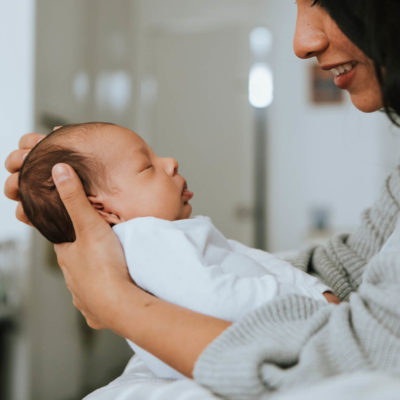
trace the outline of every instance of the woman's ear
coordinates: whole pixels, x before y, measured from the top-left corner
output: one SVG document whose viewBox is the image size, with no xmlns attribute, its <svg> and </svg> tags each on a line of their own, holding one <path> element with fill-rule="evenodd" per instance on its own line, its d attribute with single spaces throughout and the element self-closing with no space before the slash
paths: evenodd
<svg viewBox="0 0 400 400">
<path fill-rule="evenodd" d="M 104 220 L 112 226 L 120 223 L 123 222 L 119 215 L 112 210 L 105 206 L 103 200 L 97 196 L 88 196 L 88 198 L 90 202 L 93 207 Z"/>
</svg>

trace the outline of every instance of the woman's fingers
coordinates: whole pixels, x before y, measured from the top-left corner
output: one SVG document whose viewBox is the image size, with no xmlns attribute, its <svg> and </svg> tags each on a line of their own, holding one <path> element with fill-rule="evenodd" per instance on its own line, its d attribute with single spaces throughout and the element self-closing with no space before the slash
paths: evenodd
<svg viewBox="0 0 400 400">
<path fill-rule="evenodd" d="M 19 201 L 19 196 L 18 183 L 19 173 L 14 173 L 8 177 L 5 183 L 4 190 L 5 195 L 12 200 Z M 23 209 L 21 202 L 18 202 L 15 214 L 17 219 L 24 223 L 29 224 L 27 225 L 32 225 L 28 219 Z"/>
<path fill-rule="evenodd" d="M 19 173 L 12 173 L 14 174 L 8 176 L 5 183 L 4 188 L 4 194 L 9 198 L 12 200 L 18 201 L 19 199 L 19 187 L 18 185 Z"/>
<path fill-rule="evenodd" d="M 24 159 L 29 152 L 31 150 L 25 149 L 18 149 L 10 153 L 6 159 L 5 164 L 6 169 L 11 173 L 15 173 L 15 172 L 19 171 L 22 166 Z"/>
<path fill-rule="evenodd" d="M 21 202 L 18 202 L 18 204 L 16 208 L 16 218 L 20 221 L 28 225 L 32 226 L 31 222 L 28 219 L 23 209 Z"/>
<path fill-rule="evenodd" d="M 23 136 L 22 137 L 19 142 L 19 149 L 14 151 L 9 154 L 5 162 L 5 166 L 8 171 L 12 173 L 19 171 L 23 163 L 24 159 L 31 149 L 41 140 L 45 137 L 45 135 L 33 133 L 30 133 Z"/>
<path fill-rule="evenodd" d="M 33 133 L 29 133 L 24 135 L 23 135 L 19 141 L 18 145 L 20 149 L 26 149 L 30 150 L 31 149 L 41 140 L 46 136 L 42 134 Z"/>
<path fill-rule="evenodd" d="M 66 164 L 56 164 L 53 168 L 52 175 L 60 197 L 66 208 L 73 224 L 77 238 L 78 236 L 84 237 L 86 232 L 93 234 L 93 232 L 105 229 L 110 230 L 109 226 L 98 214 L 91 205 L 84 191 L 81 181 L 72 168 Z"/>
</svg>

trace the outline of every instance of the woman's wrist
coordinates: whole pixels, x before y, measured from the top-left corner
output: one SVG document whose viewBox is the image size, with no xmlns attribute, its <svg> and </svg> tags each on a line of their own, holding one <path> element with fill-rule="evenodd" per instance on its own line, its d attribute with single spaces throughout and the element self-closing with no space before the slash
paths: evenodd
<svg viewBox="0 0 400 400">
<path fill-rule="evenodd" d="M 126 337 L 130 334 L 127 330 L 127 322 L 126 317 L 138 314 L 142 314 L 144 311 L 156 298 L 140 288 L 131 281 L 122 280 L 114 284 L 112 290 L 109 287 L 109 294 L 107 297 L 108 304 L 105 305 L 107 312 L 101 313 L 104 317 L 104 324 L 107 328 L 112 330 L 119 335 Z"/>
</svg>

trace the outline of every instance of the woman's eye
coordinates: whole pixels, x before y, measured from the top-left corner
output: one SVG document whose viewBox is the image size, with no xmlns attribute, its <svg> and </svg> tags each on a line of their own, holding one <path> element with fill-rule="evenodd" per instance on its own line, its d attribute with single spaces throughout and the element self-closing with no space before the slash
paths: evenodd
<svg viewBox="0 0 400 400">
<path fill-rule="evenodd" d="M 149 165 L 145 168 L 144 169 L 143 171 L 151 169 L 153 166 L 154 165 L 149 164 L 151 165 Z"/>
</svg>

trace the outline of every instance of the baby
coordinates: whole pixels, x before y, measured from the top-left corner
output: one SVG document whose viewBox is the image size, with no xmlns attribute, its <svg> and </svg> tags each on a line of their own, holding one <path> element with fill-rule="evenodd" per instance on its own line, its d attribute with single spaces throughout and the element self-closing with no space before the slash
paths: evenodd
<svg viewBox="0 0 400 400">
<path fill-rule="evenodd" d="M 123 127 L 107 123 L 85 123 L 62 127 L 49 134 L 28 155 L 20 172 L 19 184 L 21 200 L 26 214 L 33 225 L 49 240 L 54 243 L 75 241 L 75 233 L 70 219 L 58 195 L 51 177 L 51 170 L 54 164 L 61 162 L 70 164 L 80 177 L 89 201 L 102 217 L 112 226 L 122 245 L 130 274 L 135 283 L 152 294 L 165 300 L 199 312 L 227 320 L 234 321 L 264 303 L 280 295 L 298 294 L 325 301 L 324 293 L 330 290 L 315 278 L 295 268 L 288 263 L 266 252 L 246 247 L 242 244 L 225 238 L 213 225 L 208 217 L 190 218 L 192 210 L 189 200 L 194 196 L 188 189 L 186 181 L 178 172 L 177 160 L 157 156 L 143 139 L 135 133 Z M 179 373 L 131 342 L 129 343 L 157 376 L 173 378 L 182 377 Z"/>
</svg>

